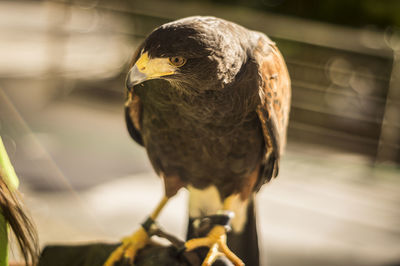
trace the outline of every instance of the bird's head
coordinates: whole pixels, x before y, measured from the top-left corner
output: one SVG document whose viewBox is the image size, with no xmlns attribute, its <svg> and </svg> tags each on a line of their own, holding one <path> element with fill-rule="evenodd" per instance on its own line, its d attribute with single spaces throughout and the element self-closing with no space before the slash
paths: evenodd
<svg viewBox="0 0 400 266">
<path fill-rule="evenodd" d="M 144 43 L 136 61 L 129 71 L 126 82 L 127 89 L 130 89 L 137 85 L 149 80 L 156 79 L 162 79 L 166 80 L 177 87 L 182 87 L 198 91 L 207 90 L 215 90 L 223 87 L 233 81 L 247 57 L 246 52 L 242 45 L 241 27 L 232 23 L 212 17 L 190 17 L 163 25 L 152 32 L 147 38 Z"/>
</svg>

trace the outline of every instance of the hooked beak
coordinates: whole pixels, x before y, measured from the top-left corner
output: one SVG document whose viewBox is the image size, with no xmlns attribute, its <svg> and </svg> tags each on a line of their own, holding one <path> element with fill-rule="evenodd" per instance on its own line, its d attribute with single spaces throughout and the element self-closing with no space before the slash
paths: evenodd
<svg viewBox="0 0 400 266">
<path fill-rule="evenodd" d="M 129 89 L 133 88 L 134 86 L 143 82 L 147 80 L 154 79 L 162 78 L 162 77 L 174 74 L 177 70 L 175 66 L 171 65 L 168 58 L 149 58 L 148 53 L 144 52 L 136 62 L 134 66 L 132 67 L 128 73 L 126 81 L 126 87 Z"/>
<path fill-rule="evenodd" d="M 139 70 L 136 64 L 129 70 L 126 81 L 126 87 L 129 89 L 133 88 L 134 86 L 143 82 L 147 80 L 148 78 L 148 76 L 144 73 L 139 71 Z"/>
</svg>

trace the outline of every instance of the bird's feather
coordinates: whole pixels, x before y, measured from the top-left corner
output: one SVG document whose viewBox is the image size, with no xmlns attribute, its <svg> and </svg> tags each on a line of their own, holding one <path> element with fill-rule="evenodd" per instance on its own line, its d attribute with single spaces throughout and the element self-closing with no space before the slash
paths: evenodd
<svg viewBox="0 0 400 266">
<path fill-rule="evenodd" d="M 142 135 L 140 131 L 141 127 L 141 112 L 142 108 L 140 99 L 138 95 L 128 89 L 126 96 L 125 115 L 125 119 L 128 131 L 130 135 L 138 144 L 142 146 L 144 145 Z M 129 69 L 135 64 L 139 57 L 140 53 L 143 48 L 144 43 L 141 43 L 136 50 L 133 56 L 130 65 Z"/>
<path fill-rule="evenodd" d="M 259 75 L 261 80 L 259 90 L 260 104 L 257 109 L 257 113 L 261 123 L 266 147 L 264 161 L 262 164 L 259 182 L 256 187 L 258 188 L 264 183 L 277 176 L 279 169 L 279 161 L 286 143 L 286 134 L 289 114 L 291 94 L 290 83 L 290 79 L 284 59 L 273 42 L 268 39 L 264 34 L 259 33 L 260 37 L 254 52 L 254 56 L 259 66 Z"/>
</svg>

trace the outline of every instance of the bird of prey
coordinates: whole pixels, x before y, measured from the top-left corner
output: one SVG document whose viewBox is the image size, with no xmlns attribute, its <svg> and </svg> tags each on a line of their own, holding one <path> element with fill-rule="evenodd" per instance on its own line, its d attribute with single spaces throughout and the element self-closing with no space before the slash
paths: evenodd
<svg viewBox="0 0 400 266">
<path fill-rule="evenodd" d="M 210 248 L 202 265 L 212 265 L 218 256 L 223 254 L 236 265 L 259 265 L 255 210 L 255 195 L 262 185 L 278 175 L 279 161 L 285 145 L 291 95 L 290 79 L 284 59 L 274 43 L 263 33 L 249 30 L 239 25 L 219 18 L 194 16 L 167 23 L 155 29 L 138 48 L 133 57 L 126 81 L 127 97 L 125 108 L 126 123 L 131 137 L 145 148 L 155 171 L 164 181 L 165 195 L 159 204 L 139 230 L 129 237 L 125 238 L 122 245 L 114 251 L 105 264 L 112 265 L 122 257 L 133 260 L 137 251 L 146 245 L 149 240 L 149 229 L 169 199 L 175 195 L 180 188 L 185 187 L 189 192 L 189 221 L 188 240 L 184 246 L 188 251 L 203 247 Z M 205 236 L 199 237 L 195 234 L 199 219 L 210 216 L 214 222 L 211 230 Z M 232 229 L 228 234 L 228 225 Z"/>
</svg>

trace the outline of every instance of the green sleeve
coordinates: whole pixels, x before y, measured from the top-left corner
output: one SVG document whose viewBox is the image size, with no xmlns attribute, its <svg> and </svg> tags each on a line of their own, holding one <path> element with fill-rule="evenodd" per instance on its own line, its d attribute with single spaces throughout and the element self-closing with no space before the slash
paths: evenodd
<svg viewBox="0 0 400 266">
<path fill-rule="evenodd" d="M 15 191 L 18 187 L 19 181 L 12 165 L 10 161 L 7 153 L 1 138 L 0 136 L 0 178 L 3 178 L 4 182 L 7 186 L 10 191 Z M 2 210 L 0 210 L 0 266 L 8 266 L 8 225 L 2 213 Z"/>
<path fill-rule="evenodd" d="M 8 266 L 8 226 L 6 222 L 4 217 L 0 211 L 0 266 Z"/>
<path fill-rule="evenodd" d="M 1 135 L 0 138 L 0 174 L 1 178 L 3 178 L 9 190 L 14 191 L 18 188 L 19 182 L 18 178 L 12 165 L 9 158 L 1 138 Z"/>
</svg>

